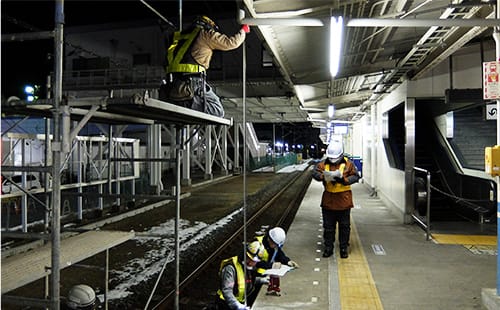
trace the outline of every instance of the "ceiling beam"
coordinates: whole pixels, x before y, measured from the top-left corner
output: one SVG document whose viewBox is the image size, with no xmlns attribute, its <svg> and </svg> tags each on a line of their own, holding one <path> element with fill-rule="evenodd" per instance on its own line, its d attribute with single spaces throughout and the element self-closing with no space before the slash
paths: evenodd
<svg viewBox="0 0 500 310">
<path fill-rule="evenodd" d="M 346 26 L 349 27 L 422 27 L 427 28 L 435 26 L 440 27 L 496 27 L 500 26 L 500 19 L 482 19 L 478 18 L 470 19 L 461 19 L 457 18 L 453 19 L 391 19 L 369 18 L 361 18 L 357 19 L 352 19 L 347 21 Z"/>
</svg>

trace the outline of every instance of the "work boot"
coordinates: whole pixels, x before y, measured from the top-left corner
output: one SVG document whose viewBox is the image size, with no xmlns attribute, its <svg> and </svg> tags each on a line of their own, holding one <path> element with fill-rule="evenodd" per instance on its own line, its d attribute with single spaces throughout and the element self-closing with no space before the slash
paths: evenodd
<svg viewBox="0 0 500 310">
<path fill-rule="evenodd" d="M 344 248 L 340 249 L 340 257 L 344 259 L 344 258 L 348 258 L 348 250 L 347 248 Z"/>
<path fill-rule="evenodd" d="M 328 248 L 327 247 L 324 251 L 322 256 L 326 258 L 329 257 L 333 255 L 333 249 Z"/>
</svg>

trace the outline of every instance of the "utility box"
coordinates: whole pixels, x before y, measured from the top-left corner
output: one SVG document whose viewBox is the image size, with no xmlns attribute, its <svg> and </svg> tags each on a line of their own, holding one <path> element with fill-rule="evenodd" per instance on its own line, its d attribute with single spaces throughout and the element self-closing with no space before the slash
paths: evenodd
<svg viewBox="0 0 500 310">
<path fill-rule="evenodd" d="M 492 176 L 500 176 L 500 146 L 496 146 L 490 147 L 486 147 L 485 150 L 485 172 L 491 175 Z"/>
</svg>

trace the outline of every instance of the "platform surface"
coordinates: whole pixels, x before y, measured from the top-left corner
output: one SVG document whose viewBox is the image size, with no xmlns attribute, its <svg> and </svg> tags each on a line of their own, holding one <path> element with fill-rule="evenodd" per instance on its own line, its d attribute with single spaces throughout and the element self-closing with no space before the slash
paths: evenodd
<svg viewBox="0 0 500 310">
<path fill-rule="evenodd" d="M 47 243 L 46 245 L 21 254 L 2 259 L 1 266 L 1 293 L 3 294 L 26 284 L 30 283 L 50 274 L 50 270 L 45 269 L 51 265 L 51 243 Z M 68 267 L 74 264 L 112 247 L 122 243 L 134 237 L 134 232 L 106 231 L 89 231 L 78 235 L 61 240 L 60 247 L 60 263 L 61 269 Z"/>
<path fill-rule="evenodd" d="M 282 297 L 266 295 L 265 288 L 261 290 L 251 309 L 256 310 L 305 309 L 337 310 L 364 309 L 409 310 L 488 309 L 482 303 L 481 292 L 486 288 L 496 288 L 496 247 L 491 244 L 497 242 L 490 237 L 476 235 L 451 237 L 441 234 L 427 241 L 425 231 L 416 225 L 403 224 L 378 197 L 372 197 L 367 186 L 361 183 L 353 185 L 355 207 L 351 212 L 352 225 L 349 255 L 348 259 L 340 259 L 336 242 L 334 255 L 329 258 L 323 258 L 321 213 L 319 205 L 323 188 L 321 183 L 313 180 L 299 209 L 295 219 L 288 231 L 284 251 L 292 259 L 299 263 L 300 268 L 289 272 L 281 278 Z"/>
</svg>

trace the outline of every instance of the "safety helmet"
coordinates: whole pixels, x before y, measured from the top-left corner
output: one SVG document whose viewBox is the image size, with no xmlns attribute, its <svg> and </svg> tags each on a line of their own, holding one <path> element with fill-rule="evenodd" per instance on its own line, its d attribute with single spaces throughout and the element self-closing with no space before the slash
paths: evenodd
<svg viewBox="0 0 500 310">
<path fill-rule="evenodd" d="M 211 19 L 209 17 L 202 15 L 204 16 L 197 16 L 195 20 L 194 19 L 194 24 L 203 28 L 207 30 L 213 29 L 217 31 L 218 31 L 218 27 L 216 23 Z"/>
<path fill-rule="evenodd" d="M 329 160 L 333 162 L 335 162 L 342 158 L 343 154 L 343 148 L 342 141 L 340 140 L 334 140 L 330 142 L 326 151 L 326 155 Z"/>
<path fill-rule="evenodd" d="M 269 236 L 273 242 L 277 244 L 280 247 L 284 245 L 286 238 L 286 234 L 284 230 L 280 227 L 274 227 L 276 228 L 272 228 L 269 232 Z"/>
<path fill-rule="evenodd" d="M 259 262 L 260 260 L 260 258 L 258 257 L 262 256 L 262 251 L 263 251 L 261 243 L 258 241 L 253 241 L 247 245 L 247 250 L 246 252 L 247 256 L 255 262 Z"/>
<path fill-rule="evenodd" d="M 80 284 L 72 287 L 68 293 L 68 297 L 67 306 L 71 309 L 92 309 L 96 302 L 96 295 L 94 291 L 90 286 L 84 284 Z"/>
</svg>

